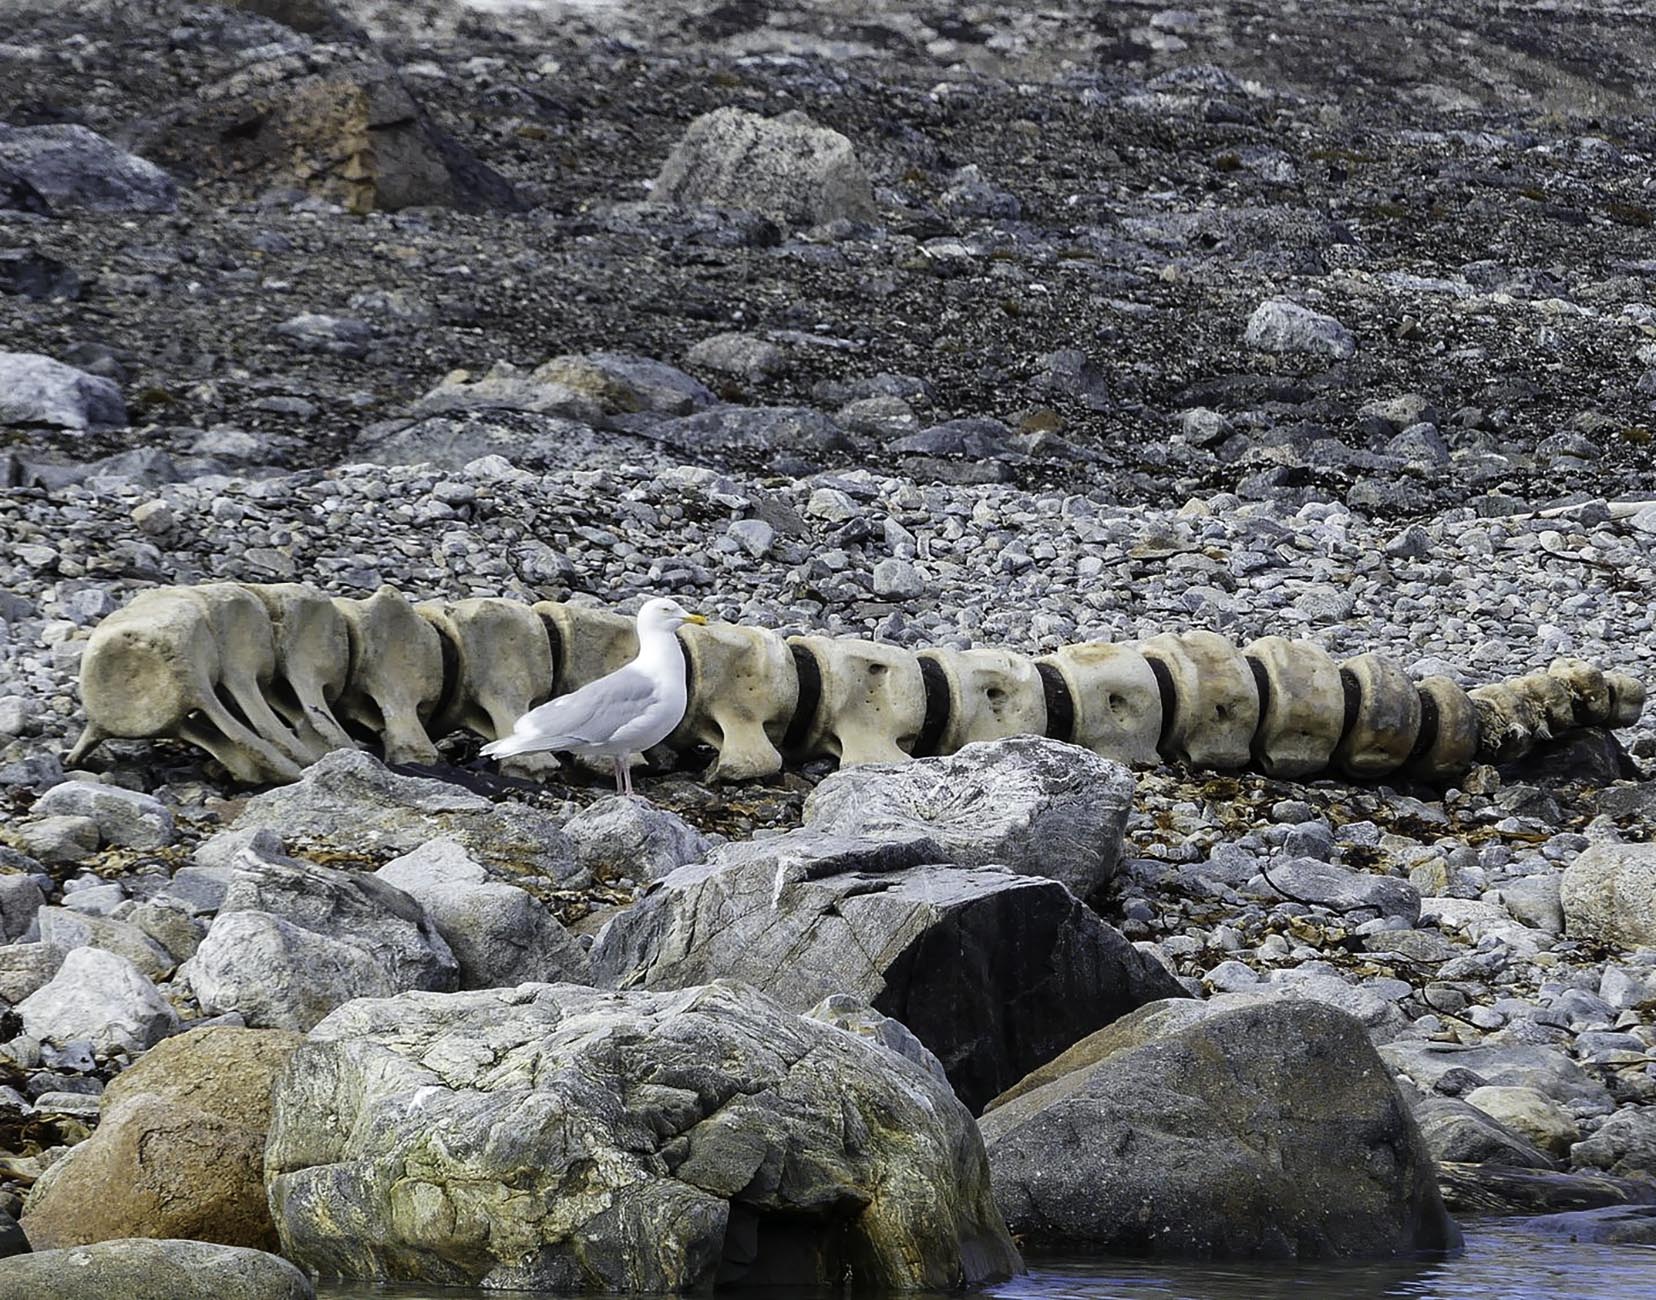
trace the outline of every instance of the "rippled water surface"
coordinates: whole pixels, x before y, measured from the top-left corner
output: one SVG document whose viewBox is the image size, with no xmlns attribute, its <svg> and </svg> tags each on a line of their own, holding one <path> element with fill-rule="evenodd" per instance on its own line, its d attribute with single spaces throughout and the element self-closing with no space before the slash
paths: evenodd
<svg viewBox="0 0 1656 1300">
<path fill-rule="evenodd" d="M 1467 1224 L 1467 1251 L 1451 1259 L 1338 1266 L 1318 1265 L 1267 1266 L 1143 1264 L 1111 1260 L 1031 1257 L 1028 1275 L 979 1293 L 997 1300 L 1390 1300 L 1656 1300 L 1656 1247 L 1580 1245 L 1561 1238 L 1526 1233 L 1515 1225 Z M 503 1300 L 532 1293 L 397 1287 L 331 1286 L 318 1289 L 325 1300 Z M 817 1300 L 811 1291 L 737 1292 L 746 1300 Z"/>
</svg>

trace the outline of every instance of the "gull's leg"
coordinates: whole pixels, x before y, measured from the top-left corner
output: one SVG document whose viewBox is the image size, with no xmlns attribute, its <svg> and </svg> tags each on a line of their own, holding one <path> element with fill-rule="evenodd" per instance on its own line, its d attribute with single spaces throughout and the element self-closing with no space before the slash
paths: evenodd
<svg viewBox="0 0 1656 1300">
<path fill-rule="evenodd" d="M 616 755 L 613 759 L 613 764 L 616 783 L 616 791 L 618 795 L 624 793 L 625 756 Z"/>
<path fill-rule="evenodd" d="M 634 793 L 633 784 L 631 778 L 631 771 L 630 754 L 622 759 L 625 778 L 625 794 L 631 797 Z"/>
</svg>

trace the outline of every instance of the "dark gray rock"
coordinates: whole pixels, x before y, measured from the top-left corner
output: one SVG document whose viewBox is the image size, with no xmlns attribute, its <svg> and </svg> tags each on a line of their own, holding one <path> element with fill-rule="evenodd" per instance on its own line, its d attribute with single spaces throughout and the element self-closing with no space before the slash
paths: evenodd
<svg viewBox="0 0 1656 1300">
<path fill-rule="evenodd" d="M 54 213 L 160 213 L 173 211 L 177 205 L 177 190 L 170 176 L 150 162 L 122 150 L 86 127 L 76 124 L 51 124 L 27 127 L 0 126 L 0 191 L 22 183 Z"/>
<path fill-rule="evenodd" d="M 1031 735 L 968 744 L 954 754 L 896 764 L 861 765 L 836 772 L 820 783 L 805 802 L 805 826 L 832 835 L 878 839 L 893 835 L 930 837 L 941 848 L 944 860 L 966 866 L 997 864 L 1022 874 L 1057 880 L 1082 899 L 1090 898 L 1115 875 L 1121 860 L 1123 831 L 1132 803 L 1135 782 L 1129 769 L 1081 747 Z"/>
<path fill-rule="evenodd" d="M 509 1289 L 646 1292 L 701 1291 L 714 1285 L 849 1285 L 858 1290 L 948 1290 L 1007 1276 L 1022 1266 L 994 1208 L 982 1146 L 968 1113 L 930 1071 L 860 1035 L 794 1014 L 749 986 L 721 983 L 672 993 L 602 992 L 560 984 L 354 1002 L 319 1025 L 276 1084 L 266 1165 L 270 1199 L 286 1255 L 310 1270 L 342 1277 Z"/>
<path fill-rule="evenodd" d="M 680 988 L 724 977 L 746 980 L 802 1012 L 832 993 L 851 992 L 906 1025 L 942 1062 L 958 1095 L 974 1109 L 1078 1039 L 1146 1001 L 1185 995 L 1178 982 L 1056 883 L 993 866 L 931 866 L 944 856 L 933 839 L 893 833 L 879 840 L 851 840 L 806 830 L 720 849 L 708 862 L 676 870 L 640 903 L 611 919 L 593 950 L 594 979 L 608 987 Z"/>
<path fill-rule="evenodd" d="M 724 461 L 730 453 L 761 454 L 788 452 L 815 461 L 853 450 L 853 444 L 831 417 L 811 407 L 752 407 L 725 404 L 683 418 L 660 421 L 639 430 L 644 436 L 681 452 Z"/>
<path fill-rule="evenodd" d="M 0 1210 L 0 1260 L 29 1252 L 30 1248 L 28 1239 L 21 1228 L 11 1214 Z M 0 1286 L 4 1285 L 3 1274 L 0 1274 Z"/>
<path fill-rule="evenodd" d="M 1515 1226 L 1524 1231 L 1540 1234 L 1566 1236 L 1573 1242 L 1601 1244 L 1656 1246 L 1656 1205 L 1624 1205 L 1561 1213 L 1526 1219 Z"/>
<path fill-rule="evenodd" d="M 1208 1258 L 1314 1259 L 1382 1256 L 1453 1247 L 1461 1238 L 1435 1187 L 1432 1156 L 1359 1021 L 1329 1008 L 1301 1001 L 1210 1013 L 1198 1004 L 1144 1008 L 1089 1039 L 1093 1061 L 990 1109 L 981 1120 L 1000 1204 L 1014 1232 L 1041 1246 Z"/>
<path fill-rule="evenodd" d="M 1444 1201 L 1451 1211 L 1471 1215 L 1503 1215 L 1549 1213 L 1634 1204 L 1649 1204 L 1653 1195 L 1650 1181 L 1643 1179 L 1626 1179 L 1600 1173 L 1553 1171 L 1497 1165 L 1444 1162 L 1438 1166 L 1438 1178 Z"/>
<path fill-rule="evenodd" d="M 55 259 L 28 249 L 0 249 L 0 293 L 9 293 L 40 301 L 54 299 L 77 299 L 81 292 L 81 280 L 74 269 Z"/>
</svg>

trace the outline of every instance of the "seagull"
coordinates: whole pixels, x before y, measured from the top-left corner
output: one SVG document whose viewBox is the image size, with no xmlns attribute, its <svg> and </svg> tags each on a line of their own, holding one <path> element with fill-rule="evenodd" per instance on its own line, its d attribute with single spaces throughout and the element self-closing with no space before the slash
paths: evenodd
<svg viewBox="0 0 1656 1300">
<path fill-rule="evenodd" d="M 671 597 L 647 600 L 636 617 L 638 655 L 627 665 L 566 695 L 551 700 L 516 719 L 511 734 L 482 747 L 482 755 L 497 758 L 534 752 L 559 751 L 590 757 L 609 755 L 613 761 L 618 794 L 633 795 L 630 756 L 663 741 L 681 722 L 687 707 L 686 666 L 675 632 L 683 623 L 705 625 L 706 617 L 688 612 Z"/>
</svg>

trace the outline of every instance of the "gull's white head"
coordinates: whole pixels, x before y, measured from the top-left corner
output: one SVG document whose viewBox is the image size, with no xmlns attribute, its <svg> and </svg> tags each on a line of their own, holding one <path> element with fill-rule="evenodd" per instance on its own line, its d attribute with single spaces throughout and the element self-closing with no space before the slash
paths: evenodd
<svg viewBox="0 0 1656 1300">
<path fill-rule="evenodd" d="M 673 598 L 652 598 L 641 607 L 637 616 L 637 626 L 641 636 L 651 632 L 662 632 L 671 633 L 684 624 L 706 624 L 705 616 L 689 612 Z"/>
</svg>

